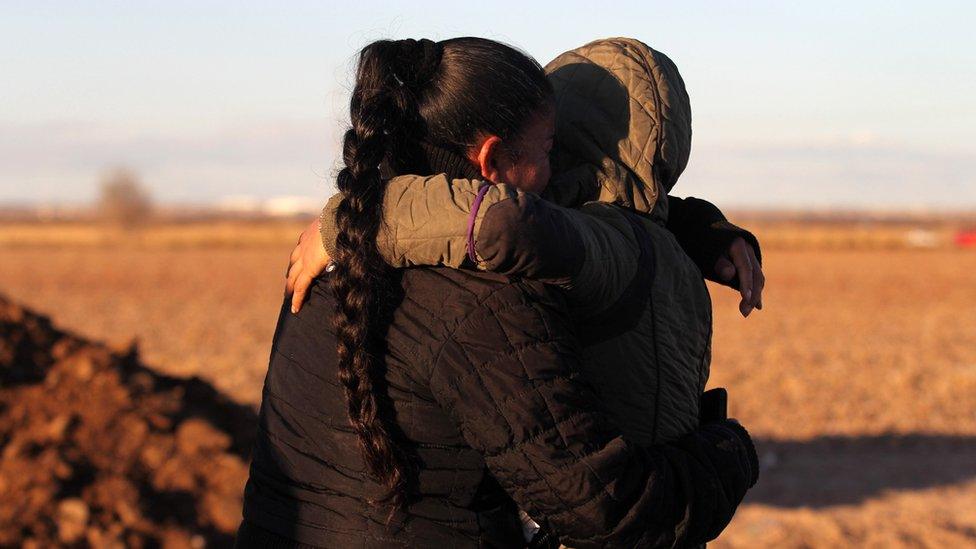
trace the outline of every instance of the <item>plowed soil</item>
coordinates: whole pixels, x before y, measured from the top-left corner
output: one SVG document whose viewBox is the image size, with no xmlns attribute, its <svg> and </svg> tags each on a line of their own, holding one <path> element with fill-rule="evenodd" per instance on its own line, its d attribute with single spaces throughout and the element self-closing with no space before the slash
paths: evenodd
<svg viewBox="0 0 976 549">
<path fill-rule="evenodd" d="M 0 546 L 189 547 L 228 546 L 240 519 L 241 492 L 246 476 L 254 415 L 250 408 L 231 403 L 200 378 L 180 379 L 161 375 L 142 365 L 134 351 L 121 352 L 58 330 L 44 317 L 32 313 L 0 296 L 0 519 Z"/>
</svg>

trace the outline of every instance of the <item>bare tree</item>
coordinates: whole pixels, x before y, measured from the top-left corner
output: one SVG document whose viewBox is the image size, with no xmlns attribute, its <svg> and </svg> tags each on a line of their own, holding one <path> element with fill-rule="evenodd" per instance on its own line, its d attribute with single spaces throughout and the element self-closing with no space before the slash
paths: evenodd
<svg viewBox="0 0 976 549">
<path fill-rule="evenodd" d="M 104 174 L 101 181 L 98 208 L 99 215 L 106 221 L 128 228 L 142 224 L 147 220 L 152 210 L 152 201 L 149 194 L 134 172 L 126 168 L 116 168 Z"/>
</svg>

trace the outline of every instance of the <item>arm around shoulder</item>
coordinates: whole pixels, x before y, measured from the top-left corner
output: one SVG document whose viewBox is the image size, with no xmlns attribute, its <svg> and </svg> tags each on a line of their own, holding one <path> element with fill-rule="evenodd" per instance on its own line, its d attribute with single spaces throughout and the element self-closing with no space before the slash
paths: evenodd
<svg viewBox="0 0 976 549">
<path fill-rule="evenodd" d="M 526 193 L 509 186 L 468 179 L 449 179 L 443 175 L 431 176 L 401 176 L 390 180 L 384 201 L 384 226 L 377 238 L 377 248 L 391 266 L 400 267 L 420 265 L 475 268 L 508 276 L 527 278 L 561 286 L 571 290 L 574 304 L 578 309 L 592 313 L 606 308 L 615 302 L 645 265 L 638 236 L 623 210 L 608 204 L 591 203 L 579 209 L 563 208 L 532 193 Z M 322 213 L 321 232 L 323 246 L 334 257 L 335 211 L 341 196 L 335 195 Z"/>
<path fill-rule="evenodd" d="M 419 265 L 476 268 L 480 270 L 558 283 L 567 281 L 579 271 L 584 256 L 576 212 L 558 206 L 504 184 L 490 184 L 476 179 L 450 179 L 442 174 L 433 176 L 400 176 L 389 180 L 384 199 L 384 226 L 377 238 L 377 248 L 391 266 L 400 267 Z M 336 237 L 335 213 L 342 195 L 334 195 L 322 211 L 321 236 L 326 251 L 333 257 Z"/>
</svg>

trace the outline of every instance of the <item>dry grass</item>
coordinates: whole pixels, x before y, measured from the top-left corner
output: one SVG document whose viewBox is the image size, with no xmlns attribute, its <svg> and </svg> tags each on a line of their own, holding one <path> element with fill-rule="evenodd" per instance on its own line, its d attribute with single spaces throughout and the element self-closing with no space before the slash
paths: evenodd
<svg viewBox="0 0 976 549">
<path fill-rule="evenodd" d="M 74 221 L 41 223 L 33 222 L 10 222 L 0 223 L 0 249 L 60 248 L 71 247 L 134 248 L 153 249 L 207 247 L 247 247 L 274 246 L 297 239 L 302 224 L 294 221 L 258 220 L 250 221 L 222 220 L 155 223 L 129 229 L 113 224 Z"/>
<path fill-rule="evenodd" d="M 791 546 L 839 547 L 964 546 L 976 544 L 976 395 L 976 252 L 902 251 L 859 251 L 769 252 L 765 267 L 770 282 L 764 310 L 745 320 L 735 314 L 733 295 L 713 287 L 716 323 L 711 384 L 729 387 L 731 409 L 756 436 L 764 467 L 762 480 L 716 547 Z"/>
<path fill-rule="evenodd" d="M 764 310 L 744 320 L 737 315 L 733 293 L 714 286 L 715 331 L 712 385 L 728 386 L 732 411 L 756 436 L 764 468 L 762 479 L 716 547 L 961 546 L 976 544 L 976 345 L 976 253 L 945 248 L 872 250 L 808 249 L 796 252 L 776 243 L 776 229 L 766 229 L 760 236 L 771 243 L 765 253 L 768 282 Z M 199 374 L 243 402 L 258 403 L 275 320 L 281 301 L 284 268 L 297 228 L 292 224 L 261 241 L 244 241 L 232 230 L 218 240 L 203 227 L 196 233 L 211 235 L 195 242 L 186 228 L 179 239 L 125 240 L 122 250 L 96 238 L 87 245 L 58 246 L 56 241 L 0 247 L 0 292 L 51 315 L 64 327 L 121 345 L 138 337 L 146 361 L 171 374 Z"/>
</svg>

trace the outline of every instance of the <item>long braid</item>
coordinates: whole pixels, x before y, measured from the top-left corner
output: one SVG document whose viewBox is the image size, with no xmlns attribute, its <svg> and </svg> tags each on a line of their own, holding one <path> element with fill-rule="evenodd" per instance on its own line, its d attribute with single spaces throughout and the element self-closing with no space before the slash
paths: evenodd
<svg viewBox="0 0 976 549">
<path fill-rule="evenodd" d="M 339 380 L 344 389 L 350 421 L 359 438 L 363 456 L 369 472 L 380 480 L 389 492 L 383 500 L 391 503 L 394 511 L 405 506 L 412 467 L 407 451 L 394 439 L 393 427 L 383 413 L 379 392 L 384 366 L 382 360 L 378 318 L 383 304 L 379 289 L 389 274 L 389 268 L 376 248 L 376 239 L 382 220 L 382 200 L 386 185 L 379 171 L 380 164 L 406 133 L 416 130 L 415 102 L 396 74 L 397 64 L 402 62 L 404 42 L 381 41 L 371 44 L 361 54 L 356 86 L 351 99 L 351 129 L 344 135 L 343 154 L 345 166 L 338 175 L 337 186 L 344 197 L 337 208 L 336 268 L 331 279 L 338 305 L 334 319 L 338 348 Z"/>
<path fill-rule="evenodd" d="M 382 206 L 386 183 L 380 173 L 380 164 L 409 165 L 411 156 L 418 153 L 422 140 L 464 154 L 480 134 L 493 134 L 512 141 L 530 118 L 551 101 L 552 90 L 541 67 L 533 59 L 508 46 L 480 38 L 458 38 L 436 43 L 429 40 L 376 41 L 361 51 L 350 108 L 351 128 L 344 134 L 343 151 L 344 167 L 337 176 L 337 186 L 343 196 L 336 213 L 335 270 L 330 278 L 337 305 L 334 319 L 338 356 L 338 378 L 344 390 L 350 423 L 358 436 L 366 468 L 388 491 L 383 500 L 393 504 L 389 518 L 408 503 L 411 485 L 416 482 L 415 465 L 394 419 L 385 390 L 384 335 L 381 331 L 389 305 L 383 294 L 390 286 L 391 271 L 376 248 L 376 239 L 382 223 Z"/>
</svg>

